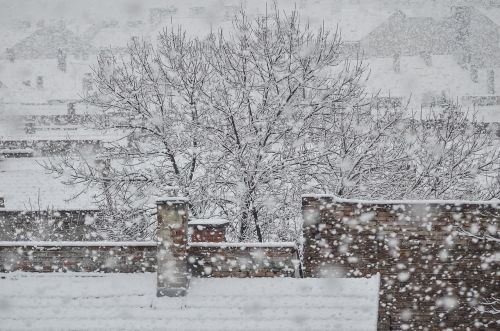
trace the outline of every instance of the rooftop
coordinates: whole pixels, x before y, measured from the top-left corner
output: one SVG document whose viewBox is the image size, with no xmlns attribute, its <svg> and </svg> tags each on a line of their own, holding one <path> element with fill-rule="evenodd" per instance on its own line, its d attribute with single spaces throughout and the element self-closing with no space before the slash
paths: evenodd
<svg viewBox="0 0 500 331">
<path fill-rule="evenodd" d="M 378 299 L 379 277 L 351 279 L 319 278 L 300 279 L 288 278 L 218 278 L 192 279 L 188 293 L 184 298 L 156 297 L 156 274 L 121 274 L 59 273 L 52 274 L 10 273 L 0 280 L 0 325 L 10 330 L 72 329 L 127 330 L 281 330 L 376 330 Z"/>
<path fill-rule="evenodd" d="M 0 208 L 0 210 L 19 210 L 26 211 L 43 209 L 73 210 L 78 209 L 84 210 L 89 209 L 95 209 L 96 207 L 92 202 L 92 197 L 90 193 L 80 195 L 74 199 L 69 199 L 79 193 L 81 188 L 67 186 L 61 182 L 61 180 L 48 173 L 41 165 L 50 160 L 47 158 L 9 158 L 0 160 L 0 191 L 2 191 L 5 199 L 5 208 Z"/>
</svg>

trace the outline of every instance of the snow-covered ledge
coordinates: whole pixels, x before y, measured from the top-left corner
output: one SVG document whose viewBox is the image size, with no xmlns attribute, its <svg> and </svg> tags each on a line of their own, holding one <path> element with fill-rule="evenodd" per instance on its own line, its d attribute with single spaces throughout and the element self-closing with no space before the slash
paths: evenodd
<svg viewBox="0 0 500 331">
<path fill-rule="evenodd" d="M 189 242 L 187 246 L 194 247 L 219 248 L 289 248 L 296 249 L 298 245 L 294 242 L 232 242 L 234 243 L 228 242 L 221 243 L 215 242 Z"/>
<path fill-rule="evenodd" d="M 229 220 L 220 218 L 200 219 L 198 218 L 194 218 L 189 220 L 188 224 L 194 226 L 198 225 L 203 226 L 221 226 L 229 224 Z"/>
<path fill-rule="evenodd" d="M 500 199 L 484 200 L 437 200 L 439 199 L 431 200 L 415 200 L 411 199 L 407 200 L 376 199 L 359 199 L 345 198 L 339 197 L 333 194 L 303 194 L 301 198 L 309 198 L 316 199 L 327 198 L 331 199 L 336 202 L 343 203 L 354 203 L 364 205 L 370 204 L 383 205 L 411 204 L 426 205 L 457 205 L 455 206 L 464 205 L 487 205 L 500 206 Z"/>
<path fill-rule="evenodd" d="M 189 200 L 188 198 L 180 196 L 173 196 L 175 197 L 169 196 L 164 196 L 166 197 L 161 197 L 157 199 L 156 200 L 157 205 L 163 203 L 182 202 L 188 202 Z"/>
<path fill-rule="evenodd" d="M 158 246 L 158 243 L 154 241 L 0 241 L 0 247 L 154 247 Z"/>
</svg>

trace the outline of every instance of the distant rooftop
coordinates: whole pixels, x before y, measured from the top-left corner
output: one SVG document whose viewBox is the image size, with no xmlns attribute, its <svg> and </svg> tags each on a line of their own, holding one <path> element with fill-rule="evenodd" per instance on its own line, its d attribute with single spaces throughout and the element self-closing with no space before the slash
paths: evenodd
<svg viewBox="0 0 500 331">
<path fill-rule="evenodd" d="M 54 175 L 48 173 L 40 164 L 49 160 L 48 158 L 8 158 L 0 160 L 0 189 L 3 193 L 5 206 L 2 210 L 22 210 L 26 211 L 52 209 L 64 210 L 87 209 L 95 209 L 96 205 L 92 201 L 91 193 L 85 193 L 72 200 L 71 198 L 79 193 L 83 187 L 63 185 L 62 179 L 55 178 Z"/>
</svg>

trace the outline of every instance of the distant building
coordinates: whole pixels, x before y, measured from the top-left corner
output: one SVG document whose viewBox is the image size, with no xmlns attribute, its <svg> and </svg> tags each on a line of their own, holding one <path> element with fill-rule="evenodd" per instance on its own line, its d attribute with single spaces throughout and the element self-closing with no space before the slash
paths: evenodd
<svg viewBox="0 0 500 331">
<path fill-rule="evenodd" d="M 429 17 L 408 17 L 402 11 L 398 11 L 389 17 L 387 21 L 377 27 L 360 41 L 361 47 L 366 57 L 391 57 L 398 52 L 403 56 L 420 56 L 424 54 L 428 57 L 434 55 L 453 55 L 459 64 L 466 66 L 474 65 L 478 68 L 500 67 L 500 27 L 474 7 L 452 7 L 452 15 L 439 20 Z"/>
<path fill-rule="evenodd" d="M 166 19 L 176 14 L 178 9 L 174 6 L 168 6 L 170 7 L 160 8 L 153 8 L 149 9 L 149 15 L 150 23 L 153 24 L 157 24 L 161 23 Z"/>
<path fill-rule="evenodd" d="M 52 26 L 48 27 L 42 27 L 18 42 L 12 47 L 6 50 L 8 58 L 12 61 L 19 59 L 38 59 L 57 58 L 59 50 L 70 56 L 80 58 L 82 55 L 93 51 L 93 47 L 86 41 L 82 39 L 70 30 L 63 26 Z"/>
<path fill-rule="evenodd" d="M 431 17 L 409 17 L 401 11 L 397 11 L 384 22 L 370 32 L 359 41 L 359 49 L 370 69 L 369 90 L 375 94 L 380 91 L 382 97 L 388 96 L 410 100 L 409 106 L 414 109 L 435 106 L 434 100 L 444 96 L 458 100 L 465 107 L 477 111 L 485 122 L 500 122 L 500 99 L 495 77 L 500 74 L 500 26 L 474 7 L 452 7 L 450 16 L 439 19 Z"/>
</svg>

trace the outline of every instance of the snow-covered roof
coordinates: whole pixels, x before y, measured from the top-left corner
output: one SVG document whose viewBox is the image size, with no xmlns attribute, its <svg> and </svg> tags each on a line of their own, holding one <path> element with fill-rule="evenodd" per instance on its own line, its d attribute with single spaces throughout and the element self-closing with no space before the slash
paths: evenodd
<svg viewBox="0 0 500 331">
<path fill-rule="evenodd" d="M 17 58 L 29 59 L 46 58 L 56 58 L 59 50 L 62 50 L 64 53 L 74 55 L 80 55 L 84 53 L 88 53 L 92 51 L 92 47 L 87 42 L 83 40 L 77 35 L 63 24 L 64 25 L 52 26 L 48 26 L 39 28 L 32 33 L 15 44 L 12 48 L 12 50 Z"/>
<path fill-rule="evenodd" d="M 448 54 L 447 32 L 433 17 L 407 17 L 402 11 L 398 10 L 383 23 L 373 30 L 361 40 L 364 51 L 368 54 L 374 56 L 391 56 L 398 51 L 405 55 L 413 54 L 418 54 L 422 51 L 428 51 L 434 54 Z"/>
<path fill-rule="evenodd" d="M 91 72 L 90 66 L 96 58 L 92 57 L 87 60 L 76 61 L 78 60 L 68 59 L 65 73 L 57 68 L 57 59 L 17 60 L 13 62 L 6 60 L 0 60 L 0 79 L 3 85 L 0 91 L 0 101 L 4 103 L 46 103 L 50 100 L 76 100 L 80 99 L 83 93 L 83 85 L 82 80 L 86 74 Z M 37 86 L 38 77 L 42 77 L 43 83 L 42 87 Z"/>
<path fill-rule="evenodd" d="M 46 103 L 0 103 L 0 117 L 7 116 L 43 116 L 64 115 L 68 114 L 68 102 Z M 99 111 L 97 107 L 88 105 L 81 103 L 74 103 L 75 111 L 77 115 L 94 114 Z"/>
<path fill-rule="evenodd" d="M 103 49 L 112 48 L 119 48 L 126 47 L 131 41 L 134 36 L 140 39 L 138 40 L 144 39 L 150 41 L 152 41 L 150 32 L 143 26 L 134 27 L 126 26 L 118 26 L 114 27 L 110 27 L 104 28 L 100 30 L 92 37 L 91 42 L 94 47 Z"/>
<path fill-rule="evenodd" d="M 96 141 L 114 141 L 119 139 L 123 135 L 116 134 L 110 131 L 106 133 L 104 133 L 95 129 L 87 129 L 75 125 L 73 126 L 68 125 L 59 127 L 55 126 L 51 129 L 50 127 L 46 128 L 33 134 L 28 134 L 16 128 L 16 130 L 11 130 L 8 133 L 0 132 L 0 140 L 17 141 Z M 3 127 L 0 123 L 0 129 Z"/>
<path fill-rule="evenodd" d="M 187 295 L 183 297 L 156 297 L 156 274 L 108 274 L 62 273 L 43 274 L 11 273 L 0 279 L 0 324 L 4 329 L 57 330 L 77 329 L 88 330 L 204 330 L 356 330 L 376 330 L 377 320 L 379 277 L 351 279 L 313 278 L 304 279 L 284 278 L 220 278 L 192 279 Z"/>
<path fill-rule="evenodd" d="M 80 187 L 70 186 L 63 184 L 61 180 L 48 173 L 40 164 L 48 160 L 48 158 L 9 158 L 0 160 L 0 191 L 2 191 L 5 199 L 5 208 L 0 208 L 0 210 L 19 210 L 26 211 L 43 209 L 70 210 L 85 210 L 94 209 L 97 207 L 92 201 L 92 197 L 91 193 L 85 193 L 74 199 L 69 199 L 80 192 Z"/>
<path fill-rule="evenodd" d="M 434 55 L 432 58 L 432 65 L 428 67 L 420 56 L 402 56 L 400 60 L 400 72 L 396 73 L 393 69 L 393 57 L 370 58 L 364 61 L 369 66 L 370 74 L 368 83 L 368 87 L 371 92 L 375 92 L 383 88 L 382 92 L 386 95 L 389 93 L 393 96 L 403 96 L 415 98 L 429 91 L 434 91 L 439 94 L 443 90 L 456 95 L 485 95 L 487 90 L 486 79 L 479 79 L 477 84 L 470 79 L 470 73 L 460 67 L 451 55 Z"/>
<path fill-rule="evenodd" d="M 27 37 L 35 31 L 35 28 L 31 27 L 23 26 L 2 26 L 0 29 L 0 41 L 3 47 L 0 51 L 0 58 L 5 58 L 5 49 L 14 46 L 18 42 L 23 39 Z"/>
<path fill-rule="evenodd" d="M 370 74 L 367 83 L 367 88 L 370 93 L 378 93 L 382 96 L 402 97 L 410 100 L 409 107 L 413 110 L 419 110 L 424 99 L 429 95 L 440 95 L 444 92 L 448 96 L 454 99 L 466 96 L 480 96 L 487 95 L 488 90 L 487 83 L 487 71 L 482 69 L 478 70 L 478 81 L 474 82 L 471 78 L 470 72 L 460 67 L 452 55 L 432 55 L 432 65 L 428 66 L 420 56 L 402 56 L 400 60 L 400 72 L 394 72 L 393 67 L 393 57 L 368 58 L 364 62 L 369 68 Z M 478 117 L 482 120 L 489 122 L 495 122 L 500 120 L 500 105 L 495 112 L 485 108 L 478 109 Z M 494 68 L 495 74 L 500 76 L 500 68 Z"/>
</svg>

